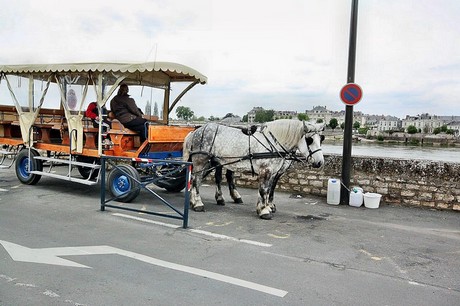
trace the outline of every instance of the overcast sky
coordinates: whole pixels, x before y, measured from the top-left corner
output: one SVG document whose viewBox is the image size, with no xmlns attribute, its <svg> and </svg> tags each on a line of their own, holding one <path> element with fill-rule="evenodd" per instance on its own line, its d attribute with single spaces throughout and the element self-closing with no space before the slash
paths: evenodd
<svg viewBox="0 0 460 306">
<path fill-rule="evenodd" d="M 208 77 L 208 85 L 197 86 L 182 98 L 181 105 L 190 107 L 197 116 L 222 116 L 232 113 L 242 116 L 257 105 L 266 109 L 304 111 L 319 105 L 338 111 L 346 109 L 338 94 L 347 79 L 347 67 L 351 0 L 294 0 L 272 1 L 237 0 L 229 1 L 210 0 L 176 1 L 166 0 L 94 1 L 30 0 L 0 0 L 0 64 L 47 63 L 111 61 L 123 62 L 168 61 L 180 63 L 192 67 Z M 460 115 L 460 0 L 361 0 L 359 4 L 356 74 L 355 81 L 363 88 L 363 99 L 353 109 L 369 114 L 395 115 L 401 118 L 422 113 L 441 115 Z"/>
</svg>

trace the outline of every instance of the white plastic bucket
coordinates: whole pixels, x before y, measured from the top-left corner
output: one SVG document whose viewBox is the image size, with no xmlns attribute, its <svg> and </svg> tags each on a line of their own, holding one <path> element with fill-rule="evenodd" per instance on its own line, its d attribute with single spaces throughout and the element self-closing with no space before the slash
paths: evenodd
<svg viewBox="0 0 460 306">
<path fill-rule="evenodd" d="M 353 187 L 350 192 L 349 205 L 355 207 L 360 207 L 363 203 L 363 192 L 362 188 L 357 187 Z"/>
<path fill-rule="evenodd" d="M 334 179 L 332 178 L 328 180 L 327 198 L 327 202 L 328 204 L 337 205 L 340 203 L 340 190 L 341 188 L 339 179 Z"/>
<path fill-rule="evenodd" d="M 364 196 L 364 204 L 366 208 L 378 208 L 379 206 L 382 195 L 377 193 L 365 193 Z"/>
</svg>

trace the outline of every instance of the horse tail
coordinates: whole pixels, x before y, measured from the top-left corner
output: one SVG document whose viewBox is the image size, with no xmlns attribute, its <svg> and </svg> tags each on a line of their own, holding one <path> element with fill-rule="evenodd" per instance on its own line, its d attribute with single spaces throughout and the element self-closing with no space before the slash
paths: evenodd
<svg viewBox="0 0 460 306">
<path fill-rule="evenodd" d="M 185 138 L 184 140 L 183 147 L 183 161 L 190 161 L 191 158 L 190 153 L 192 149 L 193 136 L 194 132 L 195 131 L 191 131 Z"/>
</svg>

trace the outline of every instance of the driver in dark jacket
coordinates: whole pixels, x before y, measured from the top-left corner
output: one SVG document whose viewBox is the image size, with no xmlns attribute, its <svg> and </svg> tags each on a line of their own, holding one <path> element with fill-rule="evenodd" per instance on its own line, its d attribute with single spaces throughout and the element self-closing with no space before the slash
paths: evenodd
<svg viewBox="0 0 460 306">
<path fill-rule="evenodd" d="M 139 133 L 142 143 L 146 140 L 145 122 L 146 124 L 147 120 L 142 117 L 143 115 L 142 111 L 136 106 L 135 100 L 128 95 L 129 89 L 126 84 L 122 83 L 119 88 L 117 95 L 111 100 L 110 105 L 110 109 L 114 114 L 116 119 L 118 119 L 125 127 L 135 131 Z"/>
</svg>

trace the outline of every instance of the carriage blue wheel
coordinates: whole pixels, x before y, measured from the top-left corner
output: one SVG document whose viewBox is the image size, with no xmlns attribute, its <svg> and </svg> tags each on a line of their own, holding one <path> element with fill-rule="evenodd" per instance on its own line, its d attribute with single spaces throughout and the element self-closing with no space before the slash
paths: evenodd
<svg viewBox="0 0 460 306">
<path fill-rule="evenodd" d="M 21 183 L 29 185 L 33 185 L 37 184 L 41 177 L 41 175 L 31 174 L 30 171 L 43 171 L 43 166 L 41 160 L 29 159 L 29 149 L 23 149 L 18 153 L 16 160 L 15 169 L 17 177 Z M 36 150 L 32 149 L 30 150 L 31 157 L 35 156 L 39 156 L 39 154 Z"/>
<path fill-rule="evenodd" d="M 140 181 L 140 176 L 138 172 L 135 168 L 130 165 L 120 165 L 112 170 L 111 170 L 108 176 L 107 180 L 108 188 L 113 196 L 118 198 L 115 200 L 122 202 L 129 202 L 136 198 L 140 192 L 139 184 L 135 180 Z"/>
</svg>

